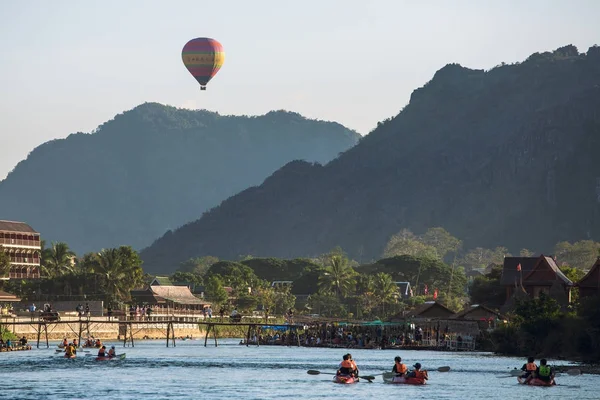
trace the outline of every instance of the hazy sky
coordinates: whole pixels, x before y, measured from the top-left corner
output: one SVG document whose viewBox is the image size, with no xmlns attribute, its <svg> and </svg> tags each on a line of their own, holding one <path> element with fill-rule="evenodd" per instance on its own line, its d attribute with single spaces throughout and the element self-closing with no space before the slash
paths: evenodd
<svg viewBox="0 0 600 400">
<path fill-rule="evenodd" d="M 79 131 L 88 132 L 117 114 L 148 101 L 190 108 L 204 108 L 224 114 L 260 115 L 274 109 L 292 110 L 312 118 L 337 121 L 366 135 L 378 122 L 394 115 L 408 102 L 411 92 L 429 80 L 438 69 L 452 61 L 468 67 L 488 69 L 502 62 L 521 61 L 533 52 L 550 50 L 572 43 L 582 52 L 600 41 L 600 0 L 504 0 L 500 1 L 354 0 L 251 1 L 165 0 L 40 1 L 0 0 L 0 180 L 34 148 L 43 142 Z M 193 37 L 211 37 L 221 41 L 226 53 L 224 66 L 203 92 L 182 64 L 180 53 L 184 44 Z"/>
</svg>

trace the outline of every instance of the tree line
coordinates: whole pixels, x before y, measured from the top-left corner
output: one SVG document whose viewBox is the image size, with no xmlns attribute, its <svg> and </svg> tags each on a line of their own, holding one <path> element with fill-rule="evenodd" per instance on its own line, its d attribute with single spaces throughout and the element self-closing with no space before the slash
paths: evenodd
<svg viewBox="0 0 600 400">
<path fill-rule="evenodd" d="M 45 242 L 41 241 L 42 248 L 41 252 L 40 269 L 41 279 L 37 280 L 12 279 L 3 282 L 3 289 L 17 295 L 21 298 L 35 300 L 70 300 L 74 298 L 93 300 L 102 300 L 115 306 L 130 299 L 130 290 L 144 284 L 144 274 L 141 267 L 142 263 L 138 253 L 129 246 L 122 246 L 84 254 L 78 258 L 65 242 L 52 242 L 50 246 L 46 247 Z M 5 265 L 1 270 L 7 275 L 9 267 Z M 0 252 L 0 266 L 3 266 L 1 256 L 4 252 Z"/>
</svg>

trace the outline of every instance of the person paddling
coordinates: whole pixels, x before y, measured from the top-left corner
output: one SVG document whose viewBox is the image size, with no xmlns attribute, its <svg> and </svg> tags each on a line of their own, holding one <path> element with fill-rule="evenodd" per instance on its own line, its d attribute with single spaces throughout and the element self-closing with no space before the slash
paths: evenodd
<svg viewBox="0 0 600 400">
<path fill-rule="evenodd" d="M 402 363 L 402 360 L 400 356 L 396 356 L 394 360 L 396 362 L 395 363 L 392 369 L 392 372 L 396 373 L 396 376 L 404 376 L 408 371 L 408 369 L 406 365 Z"/>
<path fill-rule="evenodd" d="M 112 358 L 112 357 L 116 357 L 116 355 L 115 346 L 113 345 L 108 352 L 108 356 Z"/>
<path fill-rule="evenodd" d="M 550 382 L 555 385 L 554 379 L 554 375 L 555 375 L 553 368 L 547 365 L 547 360 L 545 359 L 541 359 L 540 361 L 540 365 L 537 369 L 535 375 L 537 378 L 545 382 Z"/>
<path fill-rule="evenodd" d="M 422 367 L 420 363 L 416 363 L 413 367 L 415 369 L 406 376 L 415 378 L 420 379 L 428 380 L 428 375 L 426 370 L 421 370 L 421 366 Z"/>
<path fill-rule="evenodd" d="M 104 345 L 99 349 L 98 354 L 97 356 L 100 357 L 104 357 L 108 356 L 106 354 L 106 348 Z"/>
<path fill-rule="evenodd" d="M 521 370 L 524 371 L 522 375 L 521 373 L 521 378 L 525 379 L 525 383 L 526 383 L 533 378 L 533 373 L 537 371 L 537 364 L 536 366 L 534 357 L 529 357 L 526 363 L 522 366 Z"/>
<path fill-rule="evenodd" d="M 352 364 L 353 372 L 354 377 L 358 377 L 359 373 L 358 367 L 357 366 L 350 353 L 347 354 L 349 360 L 350 360 Z"/>
<path fill-rule="evenodd" d="M 73 345 L 72 344 L 68 344 L 65 348 L 65 356 L 66 358 L 70 358 L 74 356 L 75 354 L 75 349 Z"/>
<path fill-rule="evenodd" d="M 351 354 L 347 354 L 343 356 L 343 360 L 340 364 L 338 371 L 337 370 L 336 375 L 358 376 L 358 372 L 355 364 L 351 359 Z"/>
</svg>

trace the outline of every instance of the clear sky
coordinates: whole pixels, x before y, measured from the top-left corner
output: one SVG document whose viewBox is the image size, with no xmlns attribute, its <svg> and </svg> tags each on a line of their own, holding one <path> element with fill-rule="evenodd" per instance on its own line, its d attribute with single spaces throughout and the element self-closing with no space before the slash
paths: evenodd
<svg viewBox="0 0 600 400">
<path fill-rule="evenodd" d="M 572 43 L 582 52 L 594 44 L 600 44 L 600 0 L 505 0 L 499 1 L 469 0 L 289 0 L 164 0 L 40 1 L 0 0 L 0 180 L 34 148 L 43 142 L 79 131 L 88 132 L 120 113 L 146 101 L 154 101 L 179 107 L 203 108 L 223 114 L 261 115 L 276 108 L 296 111 L 308 117 L 337 121 L 366 135 L 378 122 L 394 115 L 408 102 L 411 92 L 429 80 L 438 69 L 451 62 L 474 68 L 488 69 L 502 62 L 521 61 L 533 52 L 550 50 Z M 223 44 L 226 55 L 224 67 L 202 92 L 182 64 L 180 53 L 184 44 L 193 37 L 213 37 Z"/>
</svg>

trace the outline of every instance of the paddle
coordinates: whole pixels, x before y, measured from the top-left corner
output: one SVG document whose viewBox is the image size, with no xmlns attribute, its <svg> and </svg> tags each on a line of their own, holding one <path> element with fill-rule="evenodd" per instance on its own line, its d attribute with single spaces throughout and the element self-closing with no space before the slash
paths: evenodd
<svg viewBox="0 0 600 400">
<path fill-rule="evenodd" d="M 310 375 L 318 375 L 322 373 L 325 374 L 330 374 L 334 375 L 337 373 L 335 372 L 323 372 L 316 370 L 309 370 L 306 372 Z"/>
<path fill-rule="evenodd" d="M 336 375 L 337 372 L 324 372 L 316 370 L 309 370 L 306 372 L 310 375 L 312 375 L 327 374 Z M 375 379 L 375 376 L 369 375 L 371 376 L 361 376 L 363 375 L 359 376 L 360 379 L 364 379 L 371 383 L 371 381 Z M 377 374 L 375 375 L 379 375 L 381 374 Z"/>
</svg>

